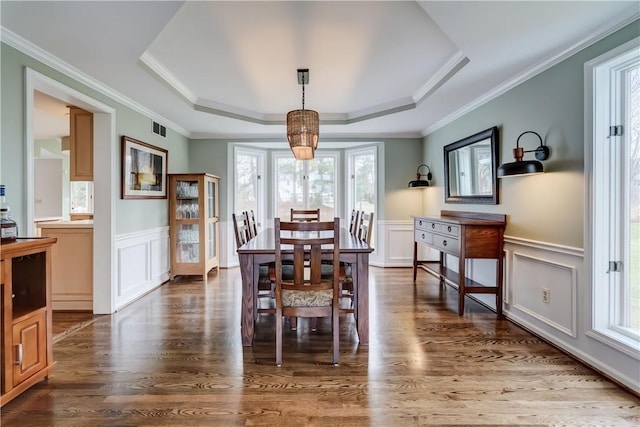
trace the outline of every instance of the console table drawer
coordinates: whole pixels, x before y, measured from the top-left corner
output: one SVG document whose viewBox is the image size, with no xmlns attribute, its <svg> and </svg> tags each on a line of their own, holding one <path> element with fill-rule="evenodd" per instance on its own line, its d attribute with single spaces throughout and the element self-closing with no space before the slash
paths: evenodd
<svg viewBox="0 0 640 427">
<path fill-rule="evenodd" d="M 415 241 L 427 244 L 432 244 L 433 240 L 433 234 L 429 232 L 427 232 L 423 230 L 416 229 L 415 232 Z"/>
<path fill-rule="evenodd" d="M 428 231 L 434 231 L 436 228 L 436 223 L 424 219 L 416 218 L 415 221 L 415 228 L 418 229 Z"/>
<path fill-rule="evenodd" d="M 459 236 L 459 227 L 455 225 L 444 223 L 436 223 L 435 228 L 436 232 L 446 234 L 450 236 L 457 237 Z"/>
<path fill-rule="evenodd" d="M 458 255 L 459 251 L 459 240 L 455 238 L 434 234 L 433 237 L 433 246 L 437 249 L 441 251 L 449 253 L 453 255 Z"/>
</svg>

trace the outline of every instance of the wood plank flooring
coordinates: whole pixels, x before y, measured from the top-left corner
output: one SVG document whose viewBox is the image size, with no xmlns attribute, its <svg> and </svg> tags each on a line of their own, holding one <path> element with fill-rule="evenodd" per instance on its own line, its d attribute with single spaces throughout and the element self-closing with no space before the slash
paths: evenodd
<svg viewBox="0 0 640 427">
<path fill-rule="evenodd" d="M 358 346 L 353 319 L 348 315 L 341 316 L 340 367 L 331 366 L 330 323 L 320 321 L 317 333 L 310 333 L 307 320 L 300 320 L 298 331 L 286 330 L 283 367 L 274 366 L 273 315 L 260 314 L 257 327 L 258 335 L 254 347 L 242 348 L 240 333 L 241 280 L 238 268 L 211 272 L 208 282 L 184 280 L 168 283 L 113 315 L 101 317 L 54 344 L 55 376 L 40 383 L 1 409 L 1 426 L 219 426 L 266 425 L 302 426 L 545 425 L 593 425 L 636 426 L 640 423 L 640 399 L 508 321 L 496 319 L 495 314 L 469 300 L 464 317 L 456 315 L 457 295 L 451 288 L 440 289 L 434 278 L 421 271 L 414 289 L 410 269 L 371 269 L 371 334 L 369 346 Z"/>
</svg>

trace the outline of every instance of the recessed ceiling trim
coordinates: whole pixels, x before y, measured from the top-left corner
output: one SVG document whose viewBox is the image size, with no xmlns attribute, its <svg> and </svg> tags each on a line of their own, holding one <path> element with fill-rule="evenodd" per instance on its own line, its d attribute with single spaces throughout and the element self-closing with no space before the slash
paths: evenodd
<svg viewBox="0 0 640 427">
<path fill-rule="evenodd" d="M 470 62 L 470 59 L 465 56 L 462 52 L 457 52 L 435 75 L 419 90 L 414 94 L 413 99 L 416 105 L 418 105 L 461 70 L 466 65 Z"/>
<path fill-rule="evenodd" d="M 458 52 L 428 81 L 414 95 L 371 107 L 346 113 L 321 114 L 320 124 L 331 125 L 347 125 L 408 110 L 413 109 L 461 70 L 470 61 L 462 52 Z M 164 67 L 150 54 L 146 52 L 138 59 L 145 70 L 162 83 L 168 86 L 196 111 L 262 125 L 285 125 L 285 115 L 265 114 L 232 106 L 203 98 L 197 98 L 189 89 Z"/>
</svg>

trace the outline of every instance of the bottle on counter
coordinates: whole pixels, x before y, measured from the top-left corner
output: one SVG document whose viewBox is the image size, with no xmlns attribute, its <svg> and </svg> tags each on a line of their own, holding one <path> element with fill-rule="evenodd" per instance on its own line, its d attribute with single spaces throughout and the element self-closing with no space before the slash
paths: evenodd
<svg viewBox="0 0 640 427">
<path fill-rule="evenodd" d="M 4 184 L 0 184 L 0 217 L 1 243 L 8 243 L 12 242 L 16 240 L 18 235 L 18 228 L 17 224 L 10 216 L 10 208 L 6 200 L 6 194 L 5 196 L 6 189 Z"/>
</svg>

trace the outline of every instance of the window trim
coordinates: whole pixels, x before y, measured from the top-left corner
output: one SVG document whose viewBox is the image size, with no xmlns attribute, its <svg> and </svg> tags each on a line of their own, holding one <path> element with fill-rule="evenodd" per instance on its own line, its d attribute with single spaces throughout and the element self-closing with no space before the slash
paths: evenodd
<svg viewBox="0 0 640 427">
<path fill-rule="evenodd" d="M 258 166 L 260 178 L 260 182 L 258 186 L 257 203 L 256 221 L 260 227 L 264 227 L 265 225 L 267 205 L 266 202 L 266 192 L 267 188 L 266 179 L 266 170 L 267 162 L 266 157 L 267 153 L 266 150 L 255 149 L 244 146 L 236 145 L 233 148 L 233 190 L 229 193 L 233 195 L 233 202 L 231 205 L 232 213 L 236 213 L 236 197 L 235 197 L 237 185 L 237 170 L 236 166 L 237 158 L 239 154 L 253 155 L 258 157 Z"/>
<path fill-rule="evenodd" d="M 624 69 L 630 58 L 638 55 L 637 51 L 640 47 L 640 36 L 586 63 L 584 67 L 585 96 L 584 125 L 585 146 L 584 161 L 585 186 L 585 270 L 590 300 L 587 313 L 588 327 L 586 335 L 634 358 L 640 360 L 640 340 L 623 333 L 615 325 L 611 308 L 616 301 L 614 288 L 610 279 L 606 286 L 597 286 L 596 279 L 602 277 L 606 264 L 602 262 L 593 262 L 605 256 L 609 259 L 617 259 L 619 247 L 612 247 L 613 254 L 609 249 L 597 246 L 600 234 L 614 232 L 621 226 L 618 221 L 609 221 L 612 214 L 605 203 L 596 204 L 596 193 L 604 191 L 603 186 L 609 185 L 609 176 L 604 176 L 605 168 L 597 168 L 595 162 L 606 162 L 610 160 L 610 150 L 599 149 L 597 142 L 607 137 L 609 124 L 619 120 L 620 111 L 615 109 L 612 113 L 609 101 L 612 88 L 610 76 L 611 71 Z M 606 221 L 612 223 L 612 228 L 599 227 L 595 224 Z M 601 310 L 604 300 L 609 309 Z M 608 101 L 602 103 L 603 98 Z"/>
</svg>

